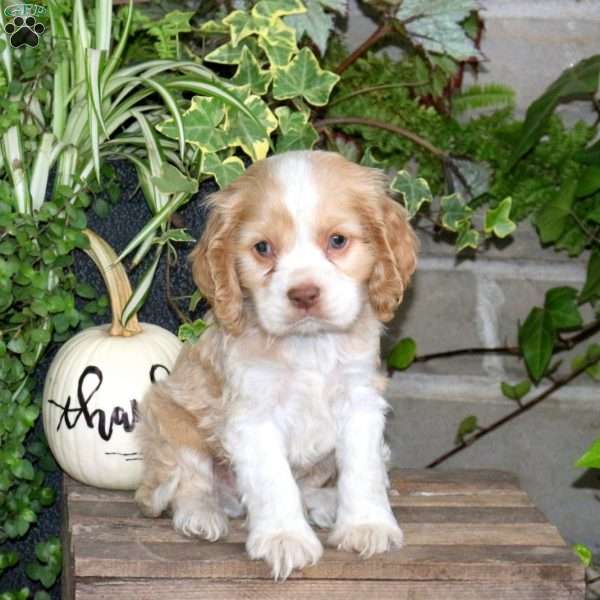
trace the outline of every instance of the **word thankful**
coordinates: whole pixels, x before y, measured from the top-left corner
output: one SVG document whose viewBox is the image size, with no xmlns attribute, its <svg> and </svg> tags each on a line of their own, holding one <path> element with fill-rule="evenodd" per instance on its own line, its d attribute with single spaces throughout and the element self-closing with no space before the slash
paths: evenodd
<svg viewBox="0 0 600 600">
<path fill-rule="evenodd" d="M 81 419 L 88 428 L 97 430 L 100 437 L 105 441 L 110 441 L 115 427 L 123 427 L 125 432 L 131 432 L 139 420 L 138 403 L 136 399 L 130 400 L 130 413 L 118 405 L 114 407 L 109 417 L 103 409 L 99 408 L 91 411 L 89 404 L 102 385 L 104 378 L 102 371 L 96 366 L 90 365 L 85 368 L 78 381 L 76 403 L 69 395 L 64 405 L 49 398 L 49 403 L 61 409 L 56 431 L 60 430 L 63 424 L 69 430 L 75 428 Z M 164 365 L 156 364 L 150 368 L 150 381 L 155 384 L 157 374 L 160 370 L 164 370 L 165 374 L 169 375 L 169 371 Z M 95 386 L 86 397 L 84 390 L 86 382 L 96 379 Z"/>
</svg>

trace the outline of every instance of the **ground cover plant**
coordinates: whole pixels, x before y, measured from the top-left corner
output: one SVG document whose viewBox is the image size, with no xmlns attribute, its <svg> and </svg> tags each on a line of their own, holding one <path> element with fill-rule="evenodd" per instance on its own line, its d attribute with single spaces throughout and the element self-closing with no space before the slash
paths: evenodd
<svg viewBox="0 0 600 600">
<path fill-rule="evenodd" d="M 379 21 L 376 31 L 356 49 L 346 49 L 341 35 L 347 7 L 341 0 L 270 0 L 182 4 L 157 2 L 115 7 L 107 1 L 51 0 L 38 46 L 12 47 L 6 35 L 1 42 L 0 97 L 0 332 L 0 542 L 24 538 L 55 494 L 45 483 L 44 470 L 54 468 L 43 439 L 31 434 L 39 414 L 39 394 L 35 384 L 36 368 L 51 344 L 61 343 L 108 306 L 107 298 L 73 276 L 73 251 L 86 248 L 86 209 L 107 216 L 120 194 L 112 165 L 121 159 L 133 163 L 152 218 L 121 251 L 120 259 L 145 272 L 120 318 L 123 324 L 143 305 L 160 259 L 177 260 L 177 244 L 192 239 L 177 223 L 177 211 L 194 197 L 200 183 L 213 178 L 222 188 L 242 173 L 246 165 L 273 152 L 317 147 L 336 150 L 361 163 L 387 170 L 392 190 L 424 232 L 466 254 L 482 253 L 494 239 L 518 235 L 517 223 L 531 218 L 544 245 L 577 259 L 589 252 L 587 280 L 581 289 L 564 286 L 549 290 L 543 306 L 533 307 L 523 324 L 515 323 L 519 344 L 513 347 L 452 350 L 456 353 L 479 351 L 512 354 L 523 359 L 523 380 L 499 383 L 499 389 L 516 403 L 514 411 L 495 423 L 480 425 L 474 415 L 457 415 L 457 439 L 435 465 L 527 411 L 578 377 L 600 378 L 600 349 L 587 341 L 600 329 L 596 309 L 600 291 L 600 145 L 596 141 L 597 123 L 566 127 L 555 113 L 557 105 L 574 97 L 589 99 L 595 109 L 600 58 L 592 57 L 567 70 L 529 109 L 524 122 L 513 118 L 514 94 L 508 85 L 462 86 L 464 71 L 477 68 L 483 24 L 475 0 L 369 2 Z M 50 588 L 60 570 L 60 546 L 55 539 L 39 544 L 34 556 L 21 558 L 32 581 Z M 195 339 L 205 328 L 196 313 L 200 295 L 171 302 L 181 320 L 181 339 Z M 386 359 L 391 370 L 408 368 L 414 362 L 436 358 L 419 355 L 418 340 L 404 339 Z M 582 349 L 568 370 L 556 371 L 562 351 Z M 0 575 L 20 560 L 14 551 L 0 550 Z M 581 466 L 598 467 L 596 445 L 582 458 Z M 27 598 L 31 590 L 14 590 L 1 597 Z"/>
</svg>

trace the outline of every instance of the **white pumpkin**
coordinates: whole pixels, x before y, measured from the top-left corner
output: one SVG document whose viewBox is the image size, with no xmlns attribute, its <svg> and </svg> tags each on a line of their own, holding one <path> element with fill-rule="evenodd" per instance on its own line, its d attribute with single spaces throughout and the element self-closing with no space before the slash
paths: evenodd
<svg viewBox="0 0 600 600">
<path fill-rule="evenodd" d="M 59 465 L 72 477 L 86 484 L 109 489 L 135 489 L 140 483 L 143 463 L 135 433 L 139 405 L 151 383 L 167 376 L 175 361 L 182 344 L 175 335 L 157 325 L 139 324 L 135 315 L 123 327 L 116 315 L 121 315 L 127 299 L 131 296 L 131 288 L 121 265 L 115 265 L 116 255 L 103 240 L 91 232 L 86 232 L 93 245 L 89 253 L 101 269 L 110 295 L 113 314 L 113 324 L 92 327 L 77 334 L 62 346 L 50 366 L 44 386 L 42 411 L 44 429 L 51 449 Z"/>
</svg>

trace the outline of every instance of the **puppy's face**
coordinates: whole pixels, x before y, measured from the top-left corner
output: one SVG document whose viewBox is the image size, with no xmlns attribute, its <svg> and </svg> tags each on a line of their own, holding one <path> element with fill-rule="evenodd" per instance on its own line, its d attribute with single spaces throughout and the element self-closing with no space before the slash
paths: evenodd
<svg viewBox="0 0 600 600">
<path fill-rule="evenodd" d="M 402 208 L 386 195 L 386 183 L 378 172 L 353 164 L 336 154 L 321 152 L 291 152 L 256 163 L 228 189 L 211 198 L 212 210 L 206 230 L 193 255 L 195 281 L 210 301 L 217 317 L 223 325 L 235 332 L 242 330 L 248 301 L 261 327 L 270 335 L 307 334 L 348 329 L 358 317 L 366 302 L 370 302 L 381 321 L 390 319 L 415 266 L 415 239 Z"/>
</svg>

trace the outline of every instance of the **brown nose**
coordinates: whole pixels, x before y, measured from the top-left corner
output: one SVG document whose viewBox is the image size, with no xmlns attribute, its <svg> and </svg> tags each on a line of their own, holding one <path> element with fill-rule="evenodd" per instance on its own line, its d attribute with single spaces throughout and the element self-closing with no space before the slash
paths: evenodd
<svg viewBox="0 0 600 600">
<path fill-rule="evenodd" d="M 319 298 L 320 290 L 317 286 L 309 284 L 310 285 L 303 285 L 295 287 L 289 289 L 287 295 L 291 302 L 298 308 L 307 309 L 315 305 Z"/>
</svg>

